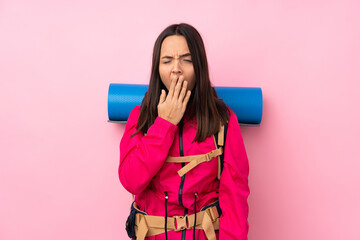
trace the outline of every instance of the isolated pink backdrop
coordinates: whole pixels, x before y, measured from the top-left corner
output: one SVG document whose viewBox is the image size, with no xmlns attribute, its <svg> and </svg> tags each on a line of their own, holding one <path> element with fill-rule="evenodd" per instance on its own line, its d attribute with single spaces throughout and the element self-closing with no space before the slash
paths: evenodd
<svg viewBox="0 0 360 240">
<path fill-rule="evenodd" d="M 148 84 L 153 44 L 159 33 L 170 24 L 183 22 L 190 23 L 199 30 L 205 42 L 213 85 L 224 86 L 262 87 L 264 102 L 262 127 L 241 127 L 250 164 L 249 240 L 301 240 L 305 239 L 360 240 L 360 176 L 359 129 L 360 31 L 360 1 L 280 1 L 101 1 L 48 1 L 2 0 L 0 6 L 0 240 L 44 240 L 77 239 L 98 240 L 127 239 L 124 226 L 132 196 L 125 191 L 118 180 L 119 144 L 125 126 L 107 122 L 107 91 L 110 83 L 131 83 Z"/>
</svg>

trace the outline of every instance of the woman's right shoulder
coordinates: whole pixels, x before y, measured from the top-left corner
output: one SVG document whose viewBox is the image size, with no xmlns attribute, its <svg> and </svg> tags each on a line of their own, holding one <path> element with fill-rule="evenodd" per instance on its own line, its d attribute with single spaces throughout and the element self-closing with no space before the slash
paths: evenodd
<svg viewBox="0 0 360 240">
<path fill-rule="evenodd" d="M 140 112 L 140 106 L 138 105 L 134 107 L 131 111 L 126 122 L 126 129 L 125 127 L 126 131 L 128 129 L 132 129 L 130 128 L 136 127 L 138 120 Z"/>
<path fill-rule="evenodd" d="M 140 110 L 140 105 L 136 105 L 131 111 L 128 118 L 128 122 L 131 121 L 136 121 L 137 123 L 138 116 L 139 118 Z"/>
</svg>

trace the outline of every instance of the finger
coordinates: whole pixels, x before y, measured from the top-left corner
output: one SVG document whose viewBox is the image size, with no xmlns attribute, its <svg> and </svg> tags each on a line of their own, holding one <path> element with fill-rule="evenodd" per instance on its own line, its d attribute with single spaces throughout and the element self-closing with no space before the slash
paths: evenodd
<svg viewBox="0 0 360 240">
<path fill-rule="evenodd" d="M 172 98 L 174 94 L 174 90 L 176 85 L 177 80 L 177 76 L 176 76 L 171 79 L 171 83 L 169 88 L 168 97 L 171 98 Z"/>
<path fill-rule="evenodd" d="M 164 89 L 162 89 L 161 92 L 159 103 L 160 104 L 164 102 L 166 97 L 166 93 Z"/>
<path fill-rule="evenodd" d="M 183 102 L 182 109 L 183 112 L 185 112 L 187 104 L 189 100 L 191 95 L 191 91 L 189 90 L 188 90 Z"/>
<path fill-rule="evenodd" d="M 182 76 L 180 76 L 178 80 L 175 88 L 173 97 L 177 100 L 178 100 L 179 96 L 180 89 L 181 89 L 184 77 Z"/>
<path fill-rule="evenodd" d="M 187 91 L 187 87 L 188 83 L 185 79 L 182 85 L 182 87 L 179 97 L 179 101 L 182 103 L 187 92 L 186 89 Z"/>
</svg>

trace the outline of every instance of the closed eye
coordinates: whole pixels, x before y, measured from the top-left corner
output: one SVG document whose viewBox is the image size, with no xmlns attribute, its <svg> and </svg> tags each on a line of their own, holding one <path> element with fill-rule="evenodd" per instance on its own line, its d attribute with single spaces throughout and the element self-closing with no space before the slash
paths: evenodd
<svg viewBox="0 0 360 240">
<path fill-rule="evenodd" d="M 186 60 L 183 60 L 191 63 L 193 61 L 191 60 L 184 59 Z M 169 63 L 172 61 L 167 61 L 162 63 L 165 63 L 163 64 Z"/>
</svg>

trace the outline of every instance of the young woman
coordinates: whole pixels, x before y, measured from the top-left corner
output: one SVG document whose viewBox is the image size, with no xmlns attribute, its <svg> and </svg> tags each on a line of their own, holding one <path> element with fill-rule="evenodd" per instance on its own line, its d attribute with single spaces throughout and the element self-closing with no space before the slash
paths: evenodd
<svg viewBox="0 0 360 240">
<path fill-rule="evenodd" d="M 248 181 L 249 165 L 238 121 L 236 115 L 217 95 L 210 82 L 206 55 L 202 38 L 196 29 L 190 25 L 182 23 L 168 26 L 157 38 L 153 51 L 152 68 L 149 87 L 140 106 L 136 106 L 130 113 L 120 145 L 120 163 L 118 172 L 121 183 L 135 197 L 127 223 L 128 236 L 134 239 L 219 239 L 224 240 L 229 239 L 246 240 L 248 231 L 248 207 L 247 200 L 249 193 Z"/>
</svg>

